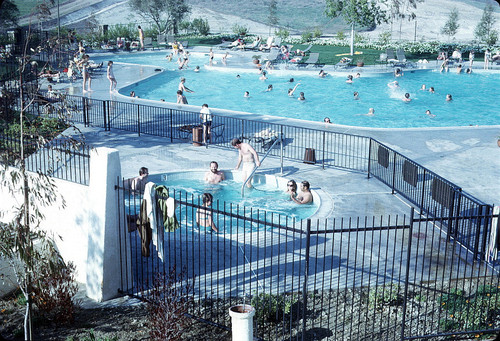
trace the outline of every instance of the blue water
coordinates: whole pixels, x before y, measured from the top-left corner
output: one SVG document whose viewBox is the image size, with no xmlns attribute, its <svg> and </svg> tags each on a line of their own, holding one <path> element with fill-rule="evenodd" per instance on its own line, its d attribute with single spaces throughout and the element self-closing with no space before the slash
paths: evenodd
<svg viewBox="0 0 500 341">
<path fill-rule="evenodd" d="M 208 184 L 199 179 L 181 179 L 177 178 L 174 180 L 159 182 L 175 191 L 175 198 L 202 205 L 201 195 L 206 192 L 212 194 L 214 199 L 213 206 L 214 209 L 224 210 L 224 204 L 227 212 L 231 209 L 232 213 L 241 215 L 250 216 L 257 219 L 277 222 L 278 215 L 282 215 L 281 221 L 284 223 L 287 216 L 290 222 L 290 218 L 298 220 L 304 219 L 314 214 L 317 208 L 316 204 L 308 205 L 299 205 L 290 200 L 289 196 L 282 191 L 271 185 L 261 184 L 254 184 L 254 188 L 250 189 L 245 189 L 245 194 L 242 199 L 241 190 L 242 183 L 232 180 L 226 180 L 218 184 Z"/>
<path fill-rule="evenodd" d="M 211 107 L 314 121 L 323 121 L 323 117 L 329 117 L 333 123 L 346 125 L 389 128 L 485 125 L 500 125 L 500 112 L 497 99 L 500 86 L 500 74 L 492 72 L 487 73 L 457 74 L 455 72 L 441 73 L 433 71 L 406 71 L 403 77 L 395 78 L 390 74 L 360 76 L 351 84 L 344 82 L 347 74 L 331 75 L 325 78 L 319 78 L 316 74 L 284 70 L 273 70 L 269 72 L 267 80 L 260 80 L 256 70 L 209 70 L 203 67 L 208 61 L 208 57 L 202 54 L 192 54 L 189 70 L 178 70 L 176 62 L 168 62 L 165 58 L 166 52 L 142 54 L 121 54 L 112 57 L 114 61 L 159 66 L 168 70 L 133 87 L 136 94 L 142 98 L 157 100 L 164 99 L 168 102 L 175 102 L 177 89 L 180 77 L 186 77 L 186 86 L 196 92 L 185 94 L 190 104 L 200 106 L 205 102 Z M 291 99 L 287 94 L 287 90 L 297 83 L 301 83 Z M 386 85 L 396 79 L 401 86 L 397 89 L 392 89 Z M 419 90 L 423 84 L 435 88 L 435 93 Z M 411 102 L 406 103 L 401 100 L 406 92 L 410 93 Z M 297 101 L 299 91 L 305 93 L 306 101 Z M 375 116 L 365 116 L 370 107 L 375 109 Z M 444 99 L 449 92 L 453 97 L 453 101 L 448 102 Z M 200 73 L 192 72 L 197 64 L 201 67 Z M 353 94 L 357 90 L 360 100 L 353 100 Z M 250 98 L 243 98 L 244 91 L 250 91 Z M 424 113 L 428 109 L 436 117 L 430 117 Z M 269 84 L 273 85 L 272 92 L 265 92 Z M 125 88 L 121 93 L 126 94 L 131 90 Z M 295 79 L 294 83 L 288 82 L 291 77 Z M 242 77 L 236 78 L 237 72 Z M 215 61 L 221 58 L 216 55 Z M 227 65 L 231 65 L 230 57 Z"/>
</svg>

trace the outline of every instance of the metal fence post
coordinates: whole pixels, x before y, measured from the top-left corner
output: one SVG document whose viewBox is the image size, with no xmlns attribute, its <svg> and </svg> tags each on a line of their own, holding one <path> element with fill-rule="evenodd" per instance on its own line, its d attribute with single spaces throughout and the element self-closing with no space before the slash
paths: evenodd
<svg viewBox="0 0 500 341">
<path fill-rule="evenodd" d="M 169 113 L 169 118 L 170 126 L 169 124 L 170 136 L 170 142 L 173 143 L 173 118 L 172 109 L 168 109 Z"/>
<path fill-rule="evenodd" d="M 393 166 L 393 171 L 392 184 L 391 188 L 392 190 L 392 194 L 395 194 L 395 188 L 396 170 L 396 157 L 397 155 L 394 151 Z"/>
<path fill-rule="evenodd" d="M 368 179 L 370 178 L 371 166 L 371 161 L 372 143 L 373 140 L 370 136 L 369 141 L 368 159 L 367 175 Z"/>
<path fill-rule="evenodd" d="M 140 106 L 138 103 L 137 108 L 137 128 L 138 136 L 142 135 L 141 134 L 140 125 Z"/>
<path fill-rule="evenodd" d="M 326 137 L 326 133 L 327 132 L 323 131 L 323 138 L 322 155 L 322 168 L 325 169 L 325 153 Z"/>
<path fill-rule="evenodd" d="M 311 223 L 311 219 L 307 219 L 306 228 L 306 242 L 305 263 L 303 287 L 303 300 L 302 323 L 302 335 L 301 340 L 304 341 L 304 337 L 306 328 L 306 324 L 307 302 L 307 290 L 308 278 L 310 254 L 310 243 Z"/>
<path fill-rule="evenodd" d="M 420 212 L 423 212 L 427 210 L 425 208 L 424 210 L 424 205 L 426 190 L 425 191 L 426 181 L 426 170 L 425 167 L 423 173 L 422 190 L 422 194 L 420 208 Z"/>
<path fill-rule="evenodd" d="M 103 106 L 103 111 L 104 119 L 105 131 L 109 131 L 110 130 L 107 124 L 106 125 L 107 119 L 107 112 L 106 107 L 107 101 L 104 101 L 102 102 Z M 108 123 L 109 125 L 109 121 L 108 119 Z"/>
<path fill-rule="evenodd" d="M 284 150 L 283 125 L 280 125 L 280 140 L 281 138 L 280 147 L 280 174 L 282 177 L 284 173 L 283 170 L 283 166 Z"/>
<path fill-rule="evenodd" d="M 87 111 L 86 98 L 82 96 L 82 110 L 84 122 L 84 126 L 87 127 L 89 126 L 89 120 Z"/>
<path fill-rule="evenodd" d="M 407 251 L 406 269 L 405 274 L 405 286 L 403 298 L 403 307 L 402 312 L 403 314 L 401 324 L 401 341 L 405 340 L 404 339 L 405 328 L 406 318 L 407 300 L 409 280 L 411 252 L 412 236 L 413 232 L 414 216 L 415 210 L 413 206 L 411 208 L 409 228 L 408 244 Z"/>
</svg>

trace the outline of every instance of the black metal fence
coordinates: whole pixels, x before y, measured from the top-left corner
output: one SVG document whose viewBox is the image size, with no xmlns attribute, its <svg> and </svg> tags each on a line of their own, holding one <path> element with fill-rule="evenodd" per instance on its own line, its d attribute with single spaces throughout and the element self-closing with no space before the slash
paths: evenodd
<svg viewBox="0 0 500 341">
<path fill-rule="evenodd" d="M 212 125 L 212 134 L 207 146 L 232 148 L 230 141 L 235 137 L 251 142 L 258 152 L 267 151 L 274 139 L 282 137 L 282 143 L 270 151 L 271 155 L 301 162 L 307 158 L 307 162 L 319 164 L 323 167 L 335 167 L 364 172 L 376 178 L 392 188 L 393 193 L 397 193 L 415 205 L 420 212 L 440 218 L 445 217 L 449 218 L 444 226 L 449 238 L 455 238 L 478 257 L 484 257 L 489 227 L 486 220 L 480 217 L 491 213 L 492 207 L 467 194 L 459 187 L 388 147 L 373 138 L 324 130 L 319 130 L 261 121 L 215 115 Z M 192 141 L 199 138 L 196 131 L 200 126 L 199 113 L 189 111 L 124 102 L 91 99 L 86 97 L 65 95 L 73 112 L 71 118 L 76 122 L 109 130 L 114 129 L 169 138 L 172 142 L 176 140 Z M 466 224 L 451 217 L 470 217 Z M 40 109 L 33 106 L 34 114 L 40 113 Z"/>
<path fill-rule="evenodd" d="M 67 139 L 54 139 L 48 142 L 37 136 L 25 135 L 22 144 L 19 137 L 0 130 L 0 154 L 6 157 L 4 159 L 10 166 L 19 166 L 21 145 L 24 147 L 25 165 L 28 171 L 35 172 L 61 179 L 81 184 L 88 185 L 90 177 L 90 147 L 81 143 L 77 143 Z"/>
<path fill-rule="evenodd" d="M 296 221 L 287 217 L 216 201 L 209 210 L 220 233 L 211 233 L 197 224 L 196 213 L 202 207 L 201 198 L 172 190 L 170 194 L 178 202 L 175 212 L 179 227 L 171 232 L 164 232 L 164 219 L 159 209 L 149 232 L 142 227 L 139 213 L 143 197 L 130 192 L 125 185 L 117 188 L 125 199 L 118 231 L 127 236 L 120 249 L 130 263 L 131 272 L 122 273 L 122 292 L 147 298 L 157 276 L 167 274 L 171 268 L 184 269 L 185 276 L 176 285 L 193 285 L 191 295 L 195 301 L 188 311 L 190 316 L 216 324 L 227 330 L 230 325 L 228 308 L 237 304 L 252 304 L 257 311 L 254 321 L 255 337 L 267 340 L 311 340 L 320 339 L 343 340 L 402 340 L 423 339 L 455 335 L 471 336 L 480 333 L 492 333 L 500 330 L 500 280 L 497 272 L 485 262 L 463 252 L 457 240 L 447 238 L 443 224 L 447 219 L 418 216 L 413 209 L 408 216 L 367 217 L 355 219 L 315 220 Z M 492 214 L 483 217 L 491 223 Z M 470 218 L 454 217 L 459 222 Z"/>
</svg>

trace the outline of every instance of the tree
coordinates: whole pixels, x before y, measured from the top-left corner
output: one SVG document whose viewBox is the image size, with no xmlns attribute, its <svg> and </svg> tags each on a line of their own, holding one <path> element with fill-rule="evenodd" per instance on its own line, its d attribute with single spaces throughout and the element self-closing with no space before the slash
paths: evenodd
<svg viewBox="0 0 500 341">
<path fill-rule="evenodd" d="M 476 38 L 482 42 L 486 43 L 488 45 L 494 45 L 498 39 L 498 31 L 493 28 L 495 24 L 496 20 L 493 14 L 493 8 L 491 4 L 488 4 L 485 8 L 481 19 L 475 29 L 475 34 Z"/>
<path fill-rule="evenodd" d="M 153 21 L 157 28 L 159 33 L 165 33 L 167 29 L 167 23 L 163 19 L 164 14 L 167 10 L 167 2 L 163 0 L 129 0 L 129 5 L 133 11 L 138 13 L 143 19 Z"/>
<path fill-rule="evenodd" d="M 401 40 L 402 27 L 402 23 L 405 18 L 409 21 L 416 19 L 416 13 L 413 11 L 417 8 L 417 4 L 425 0 L 391 0 L 389 5 L 390 9 L 391 32 L 392 34 L 392 25 L 395 19 L 399 19 L 400 23 L 399 28 L 400 38 Z"/>
<path fill-rule="evenodd" d="M 458 22 L 459 14 L 458 10 L 455 8 L 453 8 L 450 13 L 447 21 L 443 27 L 442 29 L 442 33 L 448 35 L 450 38 L 455 35 L 458 30 L 460 26 Z"/>
<path fill-rule="evenodd" d="M 18 23 L 19 14 L 19 10 L 16 4 L 10 0 L 4 0 L 0 2 L 0 28 L 7 28 L 16 27 Z"/>
<path fill-rule="evenodd" d="M 326 0 L 326 7 L 325 12 L 326 16 L 333 18 L 341 16 L 346 23 L 351 26 L 351 40 L 350 49 L 351 57 L 354 53 L 354 30 L 355 26 L 366 27 L 372 27 L 383 22 L 387 22 L 386 12 L 381 8 L 379 2 L 376 0 Z"/>
<path fill-rule="evenodd" d="M 268 6 L 269 11 L 267 19 L 267 23 L 269 26 L 269 35 L 271 35 L 271 28 L 277 26 L 279 22 L 277 14 L 277 0 L 270 0 L 269 3 L 269 8 Z"/>
<path fill-rule="evenodd" d="M 153 21 L 160 33 L 164 33 L 171 30 L 174 34 L 178 34 L 179 25 L 182 20 L 190 11 L 190 7 L 186 4 L 185 0 L 129 0 L 129 6 L 143 18 L 149 21 Z"/>
</svg>

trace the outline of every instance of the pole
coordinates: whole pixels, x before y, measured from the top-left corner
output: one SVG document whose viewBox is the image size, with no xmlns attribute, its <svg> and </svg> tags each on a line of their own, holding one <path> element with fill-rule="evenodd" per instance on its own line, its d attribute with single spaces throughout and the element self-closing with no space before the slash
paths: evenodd
<svg viewBox="0 0 500 341">
<path fill-rule="evenodd" d="M 354 56 L 354 23 L 352 23 L 351 26 L 350 49 L 350 55 L 353 56 Z"/>
</svg>

